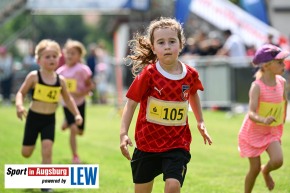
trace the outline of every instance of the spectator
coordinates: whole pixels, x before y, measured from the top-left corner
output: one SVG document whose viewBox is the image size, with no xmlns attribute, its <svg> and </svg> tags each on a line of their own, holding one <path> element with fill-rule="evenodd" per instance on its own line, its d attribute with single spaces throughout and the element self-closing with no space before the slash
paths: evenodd
<svg viewBox="0 0 290 193">
<path fill-rule="evenodd" d="M 27 54 L 28 55 L 25 55 L 22 62 L 23 64 L 24 69 L 28 71 L 27 72 L 33 71 L 34 70 L 38 70 L 39 68 L 35 59 L 34 52 L 34 48 L 31 46 L 29 49 L 29 50 Z"/>
<path fill-rule="evenodd" d="M 232 58 L 233 59 L 231 63 L 234 66 L 239 67 L 248 66 L 249 64 L 242 59 L 246 57 L 246 47 L 241 38 L 237 35 L 232 33 L 231 30 L 227 29 L 229 30 L 224 30 L 223 33 L 225 39 L 225 43 L 223 45 L 221 49 L 219 49 L 216 55 L 223 56 L 227 56 Z M 235 62 L 238 58 L 239 62 Z"/>
<path fill-rule="evenodd" d="M 246 53 L 248 57 L 253 57 L 254 56 L 256 51 L 256 47 L 254 45 L 250 45 L 246 47 Z"/>
<path fill-rule="evenodd" d="M 97 45 L 93 43 L 94 44 L 90 44 L 88 49 L 89 51 L 89 53 L 86 59 L 86 62 L 92 73 L 92 79 L 94 83 L 95 84 L 94 79 L 97 73 L 95 72 L 98 72 L 94 69 L 96 69 L 96 64 L 98 63 L 98 59 L 96 55 L 96 49 Z M 97 91 L 97 89 L 95 85 L 94 88 L 92 89 L 92 93 L 91 100 L 92 104 L 96 104 L 98 102 Z"/>
<path fill-rule="evenodd" d="M 106 104 L 107 102 L 107 95 L 110 85 L 109 83 L 112 77 L 113 71 L 110 61 L 110 57 L 108 53 L 104 42 L 102 41 L 100 41 L 96 49 L 96 55 L 98 59 L 98 63 L 97 63 L 95 68 L 96 74 L 95 78 L 97 91 L 98 91 L 98 98 L 100 103 L 102 104 Z"/>
<path fill-rule="evenodd" d="M 97 86 L 96 90 L 97 89 L 99 95 L 98 97 L 101 104 L 106 104 L 107 102 L 107 98 L 108 78 L 108 64 L 104 63 L 105 62 L 101 62 L 95 67 L 97 67 L 96 70 L 97 74 L 95 80 Z"/>
<path fill-rule="evenodd" d="M 274 38 L 273 34 L 269 33 L 267 36 L 267 40 L 266 40 L 265 44 L 270 44 L 274 45 L 278 47 L 280 47 L 279 44 L 278 45 L 275 41 L 274 43 Z"/>
<path fill-rule="evenodd" d="M 0 71 L 1 89 L 3 97 L 3 101 L 5 105 L 10 105 L 11 103 L 11 95 L 13 80 L 13 60 L 12 56 L 8 53 L 6 47 L 4 46 L 0 46 Z"/>
</svg>

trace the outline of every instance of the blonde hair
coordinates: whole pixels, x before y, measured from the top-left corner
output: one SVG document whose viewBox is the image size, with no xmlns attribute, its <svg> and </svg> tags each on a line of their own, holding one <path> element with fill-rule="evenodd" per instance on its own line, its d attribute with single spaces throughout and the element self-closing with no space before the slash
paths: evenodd
<svg viewBox="0 0 290 193">
<path fill-rule="evenodd" d="M 177 32 L 177 34 L 181 48 L 181 50 L 184 46 L 185 42 L 185 38 L 182 26 L 181 25 L 177 20 L 171 18 L 161 17 L 159 19 L 151 21 L 150 25 L 147 28 L 145 36 L 138 33 L 134 35 L 133 39 L 129 41 L 129 47 L 132 55 L 128 55 L 125 59 L 129 59 L 130 61 L 131 62 L 127 65 L 132 65 L 132 74 L 133 74 L 135 78 L 139 72 L 146 66 L 157 61 L 157 57 L 153 52 L 151 48 L 154 42 L 154 38 L 153 34 L 156 29 L 164 29 L 168 28 L 173 30 Z"/>
<path fill-rule="evenodd" d="M 263 70 L 260 68 L 259 68 L 254 75 L 255 79 L 257 80 L 261 78 L 263 74 Z"/>
<path fill-rule="evenodd" d="M 82 59 L 83 58 L 84 58 L 87 52 L 83 44 L 80 42 L 76 40 L 68 39 L 65 44 L 64 47 L 64 49 L 68 49 L 73 48 L 77 49 L 77 50 L 80 54 Z"/>
<path fill-rule="evenodd" d="M 269 65 L 273 60 L 265 63 L 263 63 L 259 64 L 258 67 L 258 69 L 254 75 L 254 76 L 256 80 L 261 79 L 262 75 L 263 76 L 265 69 L 264 71 L 265 66 Z M 255 66 L 257 66 L 257 65 L 252 64 Z"/>
<path fill-rule="evenodd" d="M 57 53 L 59 58 L 61 55 L 61 50 L 60 46 L 56 41 L 49 39 L 44 39 L 40 41 L 37 45 L 35 49 L 35 57 L 37 61 L 41 56 L 42 52 L 47 48 L 49 47 L 53 48 Z"/>
</svg>

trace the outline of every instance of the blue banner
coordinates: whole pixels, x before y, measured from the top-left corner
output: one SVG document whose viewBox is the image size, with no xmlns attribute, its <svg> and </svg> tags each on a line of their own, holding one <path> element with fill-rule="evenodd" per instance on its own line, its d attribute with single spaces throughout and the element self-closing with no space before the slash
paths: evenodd
<svg viewBox="0 0 290 193">
<path fill-rule="evenodd" d="M 269 21 L 267 11 L 266 5 L 264 0 L 240 0 L 240 3 L 241 7 L 249 13 L 257 18 L 267 24 L 269 24 Z"/>
<path fill-rule="evenodd" d="M 175 3 L 175 17 L 179 22 L 184 24 L 187 20 L 188 16 L 190 12 L 189 11 L 189 7 L 192 0 L 176 0 Z"/>
</svg>

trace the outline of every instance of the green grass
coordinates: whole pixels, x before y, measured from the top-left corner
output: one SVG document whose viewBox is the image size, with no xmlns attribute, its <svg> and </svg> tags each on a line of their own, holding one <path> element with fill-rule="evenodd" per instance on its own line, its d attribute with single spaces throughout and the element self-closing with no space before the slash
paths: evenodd
<svg viewBox="0 0 290 193">
<path fill-rule="evenodd" d="M 229 118 L 222 112 L 218 112 L 204 111 L 204 116 L 207 128 L 213 140 L 212 146 L 205 145 L 195 126 L 195 119 L 191 112 L 189 116 L 193 138 L 191 149 L 192 158 L 188 166 L 187 176 L 182 189 L 182 193 L 242 193 L 245 174 L 248 168 L 248 160 L 239 157 L 237 149 L 237 135 L 243 119 L 243 115 L 239 115 Z M 80 158 L 84 163 L 93 164 L 99 164 L 100 168 L 100 188 L 96 190 L 94 189 L 55 189 L 54 192 L 64 193 L 83 192 L 114 193 L 130 193 L 134 191 L 134 187 L 131 175 L 130 163 L 121 154 L 119 148 L 119 137 L 120 115 L 113 106 L 92 106 L 88 105 L 87 114 L 86 130 L 84 136 L 78 138 L 78 143 Z M 0 109 L 1 124 L 0 145 L 1 149 L 0 154 L 0 192 L 11 193 L 39 192 L 39 189 L 4 189 L 4 164 L 38 164 L 41 162 L 40 149 L 40 141 L 37 142 L 36 148 L 31 158 L 27 159 L 23 158 L 20 153 L 23 135 L 24 123 L 17 119 L 15 107 L 2 107 Z M 289 128 L 290 124 L 286 123 L 283 139 L 284 159 L 284 165 L 278 170 L 273 172 L 273 176 L 276 181 L 276 187 L 273 193 L 290 193 L 290 133 Z M 61 108 L 58 108 L 57 115 L 56 138 L 53 150 L 53 164 L 70 164 L 71 159 L 71 155 L 68 142 L 69 132 L 60 130 L 60 125 L 62 121 L 63 117 Z M 253 193 L 263 193 L 268 192 L 265 186 L 262 176 L 260 174 L 256 182 Z M 153 193 L 163 193 L 164 183 L 161 176 L 155 179 Z M 130 129 L 130 136 L 133 140 L 133 134 L 135 122 L 133 122 Z M 268 158 L 266 154 L 263 154 L 262 159 L 264 164 Z M 130 148 L 131 153 L 134 148 Z"/>
</svg>

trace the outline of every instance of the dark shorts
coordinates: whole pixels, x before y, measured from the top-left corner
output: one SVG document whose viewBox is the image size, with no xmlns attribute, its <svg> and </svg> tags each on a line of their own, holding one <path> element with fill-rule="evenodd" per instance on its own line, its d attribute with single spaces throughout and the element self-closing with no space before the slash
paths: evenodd
<svg viewBox="0 0 290 193">
<path fill-rule="evenodd" d="M 55 114 L 50 114 L 48 115 L 44 114 L 40 114 L 29 110 L 28 113 L 26 120 L 25 127 L 23 142 L 23 145 L 27 145 L 31 146 L 36 144 L 36 142 L 39 132 L 41 135 L 41 140 L 48 139 L 52 141 L 54 141 L 55 133 Z"/>
<path fill-rule="evenodd" d="M 187 169 L 187 163 L 190 161 L 191 157 L 190 153 L 188 151 L 181 149 L 175 149 L 165 152 L 158 153 L 144 152 L 139 150 L 135 148 L 132 159 L 131 164 L 133 178 L 133 182 L 138 184 L 143 183 L 147 183 L 151 181 L 160 174 L 163 174 L 163 179 L 164 181 L 169 178 L 177 179 L 180 183 L 182 187 L 184 181 Z"/>
<path fill-rule="evenodd" d="M 71 113 L 67 107 L 63 107 L 66 121 L 67 121 L 67 123 L 69 126 L 75 123 L 75 116 Z M 84 130 L 85 116 L 85 102 L 79 106 L 78 105 L 78 109 L 83 119 L 83 123 L 77 127 L 81 130 Z"/>
</svg>

